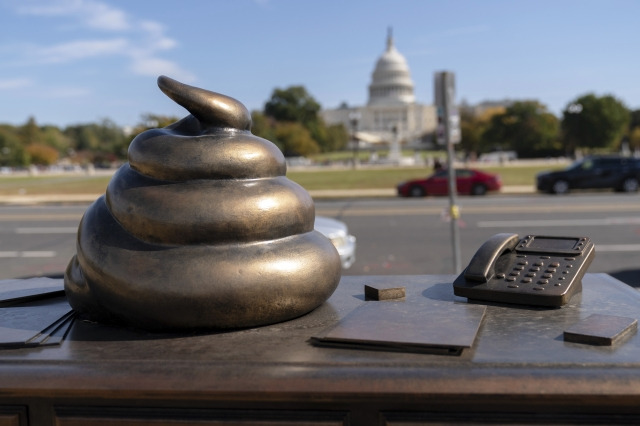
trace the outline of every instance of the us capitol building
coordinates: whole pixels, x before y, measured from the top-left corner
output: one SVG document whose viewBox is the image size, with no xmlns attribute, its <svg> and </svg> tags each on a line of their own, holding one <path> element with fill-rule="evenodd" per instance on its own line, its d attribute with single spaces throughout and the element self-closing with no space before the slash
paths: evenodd
<svg viewBox="0 0 640 426">
<path fill-rule="evenodd" d="M 390 156 L 397 156 L 401 146 L 415 148 L 425 147 L 432 139 L 437 123 L 436 110 L 433 105 L 420 104 L 415 100 L 414 86 L 406 58 L 395 48 L 391 30 L 389 30 L 386 49 L 376 62 L 369 88 L 369 98 L 366 106 L 351 107 L 344 104 L 340 108 L 323 110 L 319 112 L 327 124 L 337 124 L 342 123 L 351 134 L 355 134 L 360 147 L 391 147 Z"/>
</svg>

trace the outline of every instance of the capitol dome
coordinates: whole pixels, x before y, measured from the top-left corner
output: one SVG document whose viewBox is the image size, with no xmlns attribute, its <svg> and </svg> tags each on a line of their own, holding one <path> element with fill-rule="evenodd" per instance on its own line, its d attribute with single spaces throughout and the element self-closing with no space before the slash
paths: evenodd
<svg viewBox="0 0 640 426">
<path fill-rule="evenodd" d="M 404 56 L 395 48 L 391 31 L 388 33 L 386 51 L 379 57 L 372 75 L 372 82 L 369 86 L 369 105 L 407 104 L 415 102 L 414 87 L 407 62 Z"/>
</svg>

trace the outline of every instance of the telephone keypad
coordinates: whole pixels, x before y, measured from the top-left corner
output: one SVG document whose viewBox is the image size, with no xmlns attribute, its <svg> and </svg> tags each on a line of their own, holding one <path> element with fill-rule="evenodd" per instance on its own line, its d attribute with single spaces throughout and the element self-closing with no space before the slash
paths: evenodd
<svg viewBox="0 0 640 426">
<path fill-rule="evenodd" d="M 497 273 L 496 278 L 505 280 L 508 288 L 520 288 L 514 282 L 521 274 L 525 275 L 518 281 L 522 284 L 528 284 L 532 285 L 531 289 L 538 291 L 544 290 L 544 287 L 552 283 L 554 287 L 558 287 L 562 286 L 561 281 L 566 280 L 566 275 L 570 273 L 570 269 L 573 268 L 573 262 L 577 259 L 574 257 L 564 257 L 561 259 L 555 260 L 548 256 L 529 256 L 533 259 L 527 261 L 528 255 L 521 254 L 516 256 L 517 260 L 509 273 Z M 531 265 L 525 273 L 525 266 Z M 545 261 L 551 259 L 550 263 Z"/>
</svg>

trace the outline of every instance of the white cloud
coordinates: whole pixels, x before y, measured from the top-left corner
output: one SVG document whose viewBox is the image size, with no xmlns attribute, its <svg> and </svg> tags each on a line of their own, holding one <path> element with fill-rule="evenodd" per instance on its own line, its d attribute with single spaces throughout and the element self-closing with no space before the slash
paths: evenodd
<svg viewBox="0 0 640 426">
<path fill-rule="evenodd" d="M 15 78 L 13 79 L 0 79 L 0 90 L 9 90 L 25 88 L 33 85 L 33 83 L 30 79 L 24 78 Z"/>
<path fill-rule="evenodd" d="M 195 81 L 195 76 L 191 73 L 183 69 L 173 62 L 154 57 L 142 56 L 132 57 L 133 61 L 131 68 L 133 72 L 140 75 L 156 77 L 161 74 L 169 76 L 187 83 Z"/>
<path fill-rule="evenodd" d="M 165 36 L 165 28 L 162 24 L 152 21 L 142 21 L 139 25 L 140 29 L 142 30 L 145 37 L 145 42 L 148 48 L 152 50 L 168 50 L 175 47 L 179 44 L 174 40 Z"/>
<path fill-rule="evenodd" d="M 90 57 L 119 54 L 125 53 L 128 46 L 127 40 L 122 38 L 107 40 L 90 40 L 74 41 L 40 49 L 35 52 L 36 61 L 51 63 L 59 62 L 61 63 Z"/>
<path fill-rule="evenodd" d="M 81 24 L 87 27 L 100 30 L 117 31 L 127 30 L 131 27 L 129 19 L 124 11 L 112 7 L 104 3 L 91 0 L 60 0 L 56 1 L 37 4 L 21 5 L 18 9 L 19 13 L 30 15 L 45 16 L 64 16 L 75 18 Z"/>
<path fill-rule="evenodd" d="M 195 79 L 194 75 L 183 69 L 175 62 L 159 57 L 158 52 L 167 51 L 177 47 L 179 42 L 167 36 L 165 26 L 157 22 L 143 19 L 137 20 L 129 16 L 126 12 L 98 0 L 57 0 L 49 1 L 40 0 L 17 6 L 18 13 L 46 17 L 64 17 L 72 20 L 80 27 L 90 28 L 92 35 L 97 35 L 96 31 L 108 31 L 119 34 L 117 38 L 84 37 L 49 46 L 32 47 L 21 51 L 28 63 L 61 63 L 114 55 L 130 58 L 130 68 L 135 74 L 156 76 L 162 72 L 191 82 Z"/>
</svg>

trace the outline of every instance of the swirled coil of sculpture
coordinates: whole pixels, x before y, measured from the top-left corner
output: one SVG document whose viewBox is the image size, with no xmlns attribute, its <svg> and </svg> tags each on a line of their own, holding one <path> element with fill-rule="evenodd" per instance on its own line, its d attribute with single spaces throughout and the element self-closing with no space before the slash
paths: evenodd
<svg viewBox="0 0 640 426">
<path fill-rule="evenodd" d="M 274 144 L 251 133 L 251 114 L 241 103 L 227 96 L 183 84 L 162 75 L 157 83 L 163 92 L 192 114 L 165 128 L 148 130 L 136 136 L 129 147 L 128 162 L 116 172 L 103 195 L 88 208 L 80 222 L 77 238 L 77 254 L 72 257 L 65 273 L 65 290 L 70 304 L 81 316 L 99 322 L 117 323 L 150 330 L 226 329 L 265 325 L 298 317 L 318 307 L 333 293 L 340 280 L 341 266 L 337 251 L 328 239 L 314 229 L 315 208 L 312 198 L 302 187 L 286 178 L 286 163 L 283 155 Z"/>
</svg>

